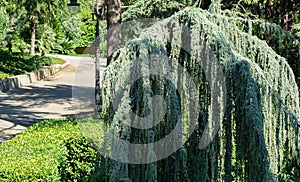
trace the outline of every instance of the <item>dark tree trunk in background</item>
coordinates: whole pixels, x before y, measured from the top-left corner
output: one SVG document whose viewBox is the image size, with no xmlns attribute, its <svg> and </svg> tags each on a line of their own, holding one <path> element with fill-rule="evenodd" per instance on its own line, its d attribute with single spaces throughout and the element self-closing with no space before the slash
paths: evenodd
<svg viewBox="0 0 300 182">
<path fill-rule="evenodd" d="M 35 43 L 36 29 L 36 20 L 34 19 L 29 20 L 31 21 L 31 46 L 30 55 L 32 55 L 32 57 L 35 53 Z"/>
<path fill-rule="evenodd" d="M 107 14 L 107 30 L 108 28 L 107 35 L 107 65 L 109 65 L 112 59 L 112 55 L 116 48 L 118 48 L 122 43 L 121 21 L 121 11 L 122 7 L 121 0 L 106 0 Z"/>
<path fill-rule="evenodd" d="M 12 37 L 11 37 L 14 31 L 14 21 L 15 13 L 11 13 L 10 15 L 9 13 L 9 26 L 10 24 L 9 34 L 11 35 L 8 41 L 7 47 L 10 53 L 11 51 L 12 53 Z"/>
<path fill-rule="evenodd" d="M 14 24 L 14 20 L 15 14 L 13 13 L 12 12 L 9 16 L 10 29 L 11 28 L 13 28 Z"/>
</svg>

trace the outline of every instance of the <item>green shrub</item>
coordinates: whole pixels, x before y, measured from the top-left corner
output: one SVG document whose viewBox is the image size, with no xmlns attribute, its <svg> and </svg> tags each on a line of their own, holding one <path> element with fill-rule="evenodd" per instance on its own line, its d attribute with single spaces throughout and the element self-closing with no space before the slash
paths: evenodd
<svg viewBox="0 0 300 182">
<path fill-rule="evenodd" d="M 24 59 L 20 56 L 15 56 L 8 52 L 9 51 L 0 50 L 0 71 L 4 72 L 5 73 L 14 75 L 21 74 L 25 73 L 27 71 L 22 69 L 25 67 Z"/>
<path fill-rule="evenodd" d="M 61 54 L 69 54 L 74 53 L 74 51 L 76 47 L 76 45 L 74 41 L 66 38 L 64 38 L 59 40 L 58 39 L 58 44 L 60 45 L 56 46 L 56 48 L 57 52 Z"/>
<path fill-rule="evenodd" d="M 10 77 L 10 75 L 2 72 L 0 70 L 0 80 L 6 79 L 6 78 Z"/>
<path fill-rule="evenodd" d="M 90 145 L 83 137 L 78 137 L 80 138 L 73 138 L 66 141 L 65 145 L 67 149 L 68 152 L 66 157 L 68 162 L 65 164 L 64 169 L 62 172 L 62 180 L 65 181 L 69 180 L 73 181 L 77 180 L 82 181 L 88 181 L 91 173 L 93 172 L 96 158 L 96 152 Z"/>
<path fill-rule="evenodd" d="M 48 120 L 35 124 L 23 133 L 18 135 L 14 138 L 0 145 L 0 181 L 59 181 L 88 181 L 89 178 L 94 171 L 97 158 L 97 153 L 84 138 L 79 127 L 74 120 L 68 119 L 60 119 L 56 120 Z"/>
<path fill-rule="evenodd" d="M 26 60 L 27 65 L 25 69 L 28 71 L 38 70 L 39 69 L 43 67 L 44 66 L 49 66 L 53 63 L 52 62 L 51 58 L 42 56 L 35 56 L 31 57 L 32 58 Z"/>
<path fill-rule="evenodd" d="M 41 68 L 44 66 L 48 66 L 52 64 L 52 62 L 51 58 L 43 56 L 34 56 L 32 57 L 26 54 L 22 53 L 11 53 L 7 51 L 3 50 L 0 49 L 0 71 L 7 74 L 12 75 L 17 75 L 36 70 Z"/>
</svg>

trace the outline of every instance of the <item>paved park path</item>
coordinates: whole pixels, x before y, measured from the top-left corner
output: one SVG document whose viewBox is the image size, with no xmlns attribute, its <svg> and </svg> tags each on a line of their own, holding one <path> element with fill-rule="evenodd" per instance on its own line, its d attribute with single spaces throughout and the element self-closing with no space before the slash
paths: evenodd
<svg viewBox="0 0 300 182">
<path fill-rule="evenodd" d="M 91 115 L 93 113 L 94 95 L 94 83 L 95 68 L 94 59 L 86 57 L 86 58 L 70 56 L 57 56 L 70 62 L 70 65 L 66 67 L 54 75 L 43 80 L 4 93 L 0 93 L 0 143 L 11 138 L 24 130 L 31 125 L 42 120 L 52 118 L 58 118 L 71 117 L 79 113 Z M 104 65 L 105 59 L 100 61 Z"/>
</svg>

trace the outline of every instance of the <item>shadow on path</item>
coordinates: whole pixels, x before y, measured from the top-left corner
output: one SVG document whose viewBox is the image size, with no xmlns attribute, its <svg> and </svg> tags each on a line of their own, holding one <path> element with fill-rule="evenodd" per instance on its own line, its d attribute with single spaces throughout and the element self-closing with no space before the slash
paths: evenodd
<svg viewBox="0 0 300 182">
<path fill-rule="evenodd" d="M 72 87 L 72 85 L 59 84 L 54 86 L 50 85 L 34 86 L 24 87 L 0 94 L 0 143 L 12 137 L 21 132 L 28 127 L 41 120 L 53 118 L 74 117 L 75 109 L 76 109 L 79 114 L 82 110 L 84 114 L 93 112 L 92 108 L 94 92 L 94 88 L 90 87 Z M 75 98 L 73 98 L 72 90 L 76 93 Z M 74 108 L 73 103 L 77 103 L 76 108 Z M 83 107 L 77 107 L 79 102 Z"/>
</svg>

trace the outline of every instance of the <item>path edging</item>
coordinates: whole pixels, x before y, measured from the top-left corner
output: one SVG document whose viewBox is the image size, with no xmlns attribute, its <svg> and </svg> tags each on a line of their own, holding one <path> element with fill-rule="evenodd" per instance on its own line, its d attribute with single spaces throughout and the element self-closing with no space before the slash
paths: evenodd
<svg viewBox="0 0 300 182">
<path fill-rule="evenodd" d="M 45 78 L 53 75 L 70 64 L 69 61 L 65 60 L 64 59 L 65 63 L 63 64 L 58 64 L 50 66 L 45 66 L 42 68 L 38 70 L 27 73 L 21 75 L 17 75 L 3 80 L 0 80 L 0 93 L 3 92 L 17 88 L 34 82 L 39 81 Z"/>
</svg>

